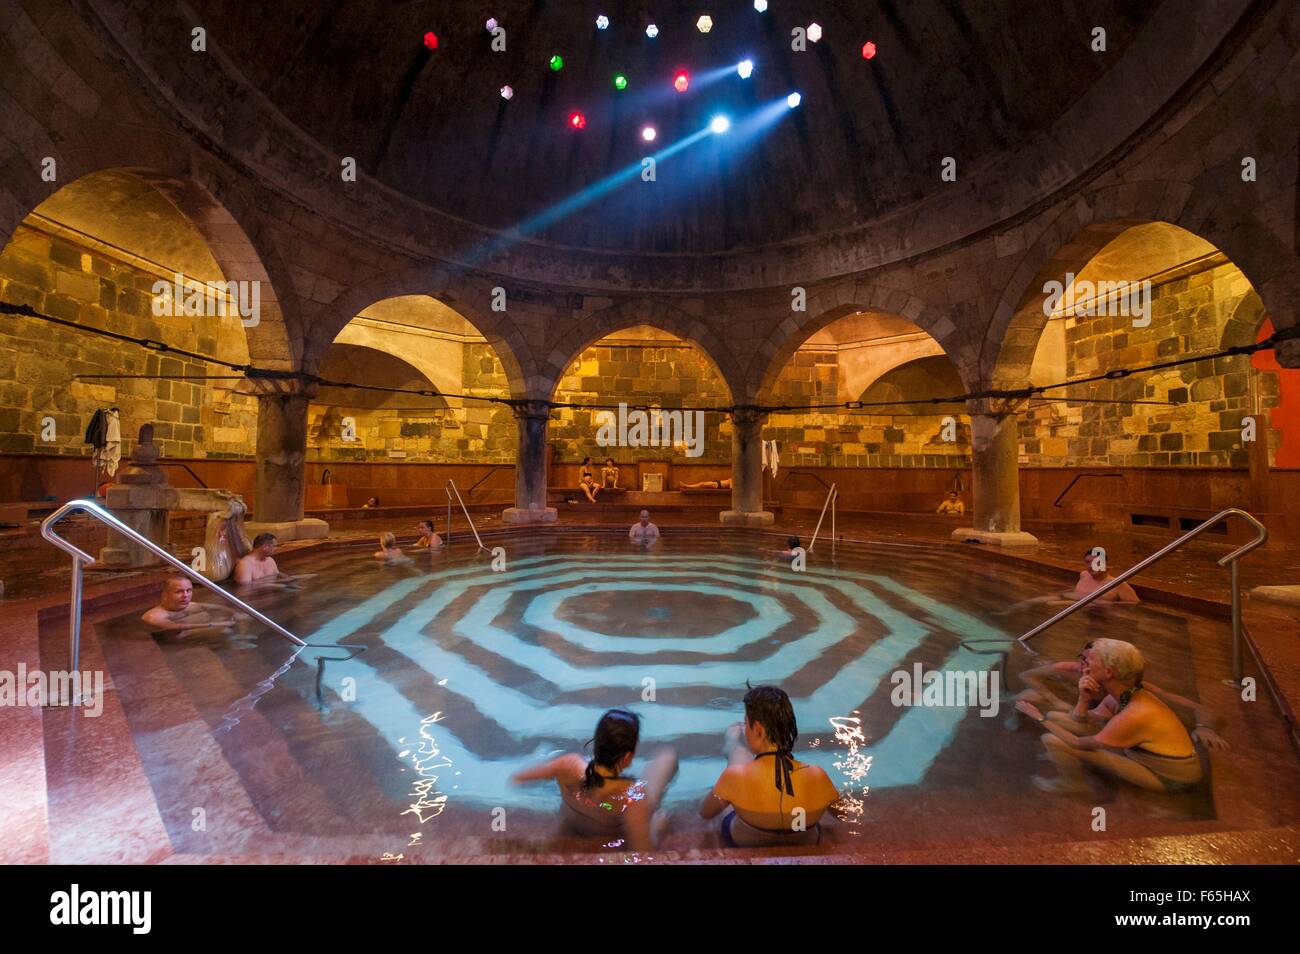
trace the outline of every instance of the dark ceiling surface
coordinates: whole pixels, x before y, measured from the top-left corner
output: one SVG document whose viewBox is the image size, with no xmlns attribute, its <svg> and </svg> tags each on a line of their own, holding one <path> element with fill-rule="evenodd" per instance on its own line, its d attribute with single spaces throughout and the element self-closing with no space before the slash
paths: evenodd
<svg viewBox="0 0 1300 954">
<path fill-rule="evenodd" d="M 402 193 L 465 220 L 499 230 L 520 227 L 536 239 L 571 246 L 644 253 L 704 253 L 764 246 L 862 225 L 927 197 L 939 187 L 942 157 L 955 156 L 966 172 L 1015 148 L 1051 125 L 1113 65 L 1161 5 L 1155 0 L 771 0 L 767 13 L 756 13 L 750 0 L 591 3 L 586 0 L 485 0 L 476 3 L 285 0 L 262 4 L 190 0 L 212 43 L 287 117 L 332 152 L 355 157 L 361 170 Z M 657 163 L 655 182 L 642 182 L 640 160 L 704 128 L 720 112 L 737 124 L 728 135 L 706 136 Z M 622 170 L 615 187 L 541 225 L 536 218 Z M 742 122 L 795 90 L 804 97 L 800 109 L 771 111 L 775 119 L 755 132 Z M 803 53 L 791 51 L 791 29 L 816 21 L 825 33 Z M 745 58 L 755 61 L 753 78 L 705 76 Z M 491 16 L 505 29 L 506 52 L 493 52 L 485 22 Z M 674 71 L 684 67 L 692 73 L 692 89 L 680 96 L 670 87 Z M 1092 29 L 1105 27 L 1108 53 L 1091 51 Z M 639 130 L 649 122 L 659 130 L 653 148 L 642 143 Z M 566 120 L 575 109 L 585 114 L 586 128 L 574 131 Z M 694 24 L 704 12 L 715 22 L 706 36 Z M 428 30 L 439 36 L 435 52 L 422 43 Z M 557 52 L 566 64 L 557 74 L 547 64 Z M 616 73 L 628 76 L 626 91 L 613 88 Z M 871 61 L 861 55 L 867 40 L 878 48 Z M 612 20 L 607 31 L 595 28 L 601 12 Z M 647 39 L 644 26 L 653 20 L 660 35 Z M 498 92 L 507 83 L 515 92 L 508 102 Z"/>
</svg>

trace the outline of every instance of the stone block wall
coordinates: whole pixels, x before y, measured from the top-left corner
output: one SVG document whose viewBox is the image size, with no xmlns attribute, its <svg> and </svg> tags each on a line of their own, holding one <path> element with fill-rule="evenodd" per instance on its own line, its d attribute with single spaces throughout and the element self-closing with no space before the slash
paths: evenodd
<svg viewBox="0 0 1300 954">
<path fill-rule="evenodd" d="M 1035 402 L 1021 416 L 1020 429 L 1022 462 L 1031 466 L 1091 466 L 1142 467 L 1152 466 L 1247 467 L 1247 453 L 1242 440 L 1243 417 L 1257 412 L 1260 439 L 1270 439 L 1266 412 L 1278 403 L 1278 376 L 1252 369 L 1248 355 L 1192 364 L 1127 379 L 1099 382 L 1072 388 L 1072 396 L 1108 401 L 1157 401 L 1165 404 L 1088 403 L 1065 401 Z M 1131 315 L 1064 317 L 1066 376 L 1083 377 L 1219 349 L 1230 319 L 1251 289 L 1247 278 L 1232 264 L 1223 264 L 1152 287 L 1150 326 L 1135 328 Z M 1245 340 L 1254 341 L 1253 330 L 1245 330 Z"/>
<path fill-rule="evenodd" d="M 727 407 L 732 400 L 724 380 L 711 363 L 695 345 L 679 341 L 654 340 L 641 342 L 619 339 L 617 344 L 598 343 L 584 350 L 566 371 L 557 388 L 555 401 L 584 404 L 641 405 L 671 409 L 686 406 Z M 704 414 L 704 451 L 700 457 L 686 458 L 680 449 L 657 447 L 600 447 L 596 442 L 600 424 L 593 410 L 558 407 L 552 414 L 548 439 L 560 460 L 575 462 L 588 455 L 598 460 L 610 455 L 623 464 L 638 460 L 672 458 L 681 462 L 731 464 L 731 432 L 719 413 Z"/>
<path fill-rule="evenodd" d="M 440 402 L 447 406 L 419 410 L 313 405 L 309 407 L 308 459 L 321 462 L 381 460 L 423 462 L 513 463 L 517 450 L 517 427 L 512 411 L 507 406 L 490 402 L 452 398 Z M 504 367 L 487 342 L 471 342 L 463 344 L 461 394 L 478 397 L 506 397 L 510 392 Z M 394 403 L 419 408 L 429 398 L 394 396 Z M 343 419 L 352 418 L 356 440 L 343 441 Z"/>
<path fill-rule="evenodd" d="M 965 415 L 955 414 L 954 442 L 943 440 L 943 422 L 947 415 L 908 413 L 900 408 L 897 413 L 838 410 L 773 413 L 764 428 L 764 438 L 780 442 L 782 466 L 886 467 L 890 468 L 947 467 L 962 468 L 970 466 L 970 421 Z M 795 405 L 828 404 L 857 400 L 863 396 L 843 393 L 838 355 L 832 348 L 798 350 L 779 376 L 774 389 L 774 403 Z"/>
<path fill-rule="evenodd" d="M 95 410 L 117 405 L 121 413 L 124 458 L 129 453 L 141 423 L 155 422 L 155 441 L 168 457 L 250 457 L 256 442 L 256 400 L 234 392 L 235 381 L 170 380 L 135 378 L 77 380 L 76 375 L 220 375 L 232 373 L 219 365 L 174 357 L 34 319 L 5 315 L 0 321 L 0 452 L 87 456 L 93 451 L 82 439 Z M 28 306 L 43 314 L 135 337 L 161 341 L 235 363 L 249 360 L 243 330 L 237 318 L 153 316 L 153 284 L 164 277 L 96 250 L 28 226 L 20 226 L 0 256 L 0 301 Z M 44 440 L 42 421 L 53 418 L 54 440 Z"/>
</svg>

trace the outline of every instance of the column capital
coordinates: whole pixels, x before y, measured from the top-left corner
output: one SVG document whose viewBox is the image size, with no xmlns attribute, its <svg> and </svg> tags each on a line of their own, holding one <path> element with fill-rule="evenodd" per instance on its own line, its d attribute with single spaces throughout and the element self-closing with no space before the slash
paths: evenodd
<svg viewBox="0 0 1300 954">
<path fill-rule="evenodd" d="M 541 420 L 549 419 L 553 406 L 549 400 L 533 399 L 520 400 L 509 405 L 513 414 L 516 418 L 525 419 Z"/>
<path fill-rule="evenodd" d="M 235 389 L 239 392 L 261 398 L 303 397 L 314 398 L 319 390 L 318 383 L 301 377 L 259 376 L 249 376 L 239 383 Z"/>
<path fill-rule="evenodd" d="M 973 416 L 1000 417 L 1005 417 L 1017 414 L 1023 409 L 1027 400 L 1026 398 L 1007 398 L 996 397 L 992 398 L 979 398 L 966 401 L 967 413 Z"/>
<path fill-rule="evenodd" d="M 730 413 L 734 423 L 738 425 L 756 425 L 765 423 L 770 413 L 756 406 L 737 406 L 732 409 Z"/>
</svg>

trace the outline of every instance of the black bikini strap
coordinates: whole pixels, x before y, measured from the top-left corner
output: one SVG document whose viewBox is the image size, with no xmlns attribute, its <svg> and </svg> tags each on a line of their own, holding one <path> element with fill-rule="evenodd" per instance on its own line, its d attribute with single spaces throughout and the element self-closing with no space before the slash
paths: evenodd
<svg viewBox="0 0 1300 954">
<path fill-rule="evenodd" d="M 760 753 L 754 756 L 755 760 L 768 756 L 773 756 L 775 760 L 775 786 L 779 790 L 793 797 L 793 788 L 791 775 L 793 771 L 793 760 L 792 753 L 787 749 L 778 750 Z"/>
</svg>

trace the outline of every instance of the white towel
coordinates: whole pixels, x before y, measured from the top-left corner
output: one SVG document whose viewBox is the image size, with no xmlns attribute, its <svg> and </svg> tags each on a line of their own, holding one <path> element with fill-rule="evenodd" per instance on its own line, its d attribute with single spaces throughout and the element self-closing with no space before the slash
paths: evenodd
<svg viewBox="0 0 1300 954">
<path fill-rule="evenodd" d="M 763 447 L 764 469 L 770 469 L 772 476 L 776 477 L 779 466 L 779 455 L 778 444 L 776 440 L 763 442 Z"/>
<path fill-rule="evenodd" d="M 105 412 L 105 445 L 101 448 L 97 449 L 94 456 L 96 461 L 108 477 L 115 476 L 121 457 L 121 439 L 120 418 L 118 412 L 111 410 Z"/>
</svg>

